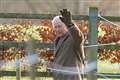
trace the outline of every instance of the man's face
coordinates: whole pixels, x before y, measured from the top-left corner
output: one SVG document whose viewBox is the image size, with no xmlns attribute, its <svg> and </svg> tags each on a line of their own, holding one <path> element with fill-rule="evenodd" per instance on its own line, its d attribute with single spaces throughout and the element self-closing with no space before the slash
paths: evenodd
<svg viewBox="0 0 120 80">
<path fill-rule="evenodd" d="M 57 25 L 54 25 L 53 29 L 55 33 L 56 37 L 60 37 L 64 35 L 67 31 L 66 27 L 60 24 L 55 24 Z"/>
</svg>

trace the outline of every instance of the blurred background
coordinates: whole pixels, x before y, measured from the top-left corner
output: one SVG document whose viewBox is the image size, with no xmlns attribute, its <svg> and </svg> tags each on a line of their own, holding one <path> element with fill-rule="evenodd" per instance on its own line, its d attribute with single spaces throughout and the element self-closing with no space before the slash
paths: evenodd
<svg viewBox="0 0 120 80">
<path fill-rule="evenodd" d="M 47 70 L 46 65 L 48 61 L 52 61 L 54 59 L 53 54 L 53 48 L 52 44 L 54 40 L 55 36 L 52 29 L 51 19 L 33 19 L 13 18 L 0 18 L 0 80 L 52 80 L 52 77 L 49 70 Z M 109 16 L 120 17 L 120 0 L 0 0 L 0 13 L 17 13 L 24 14 L 22 13 L 31 14 L 60 14 L 59 10 L 66 8 L 70 10 L 73 15 L 89 15 L 89 7 L 97 7 L 100 14 L 104 16 Z M 104 73 L 106 73 L 112 76 L 114 77 L 107 77 L 107 78 L 103 75 L 102 78 L 98 78 L 98 80 L 120 80 L 120 51 L 120 47 L 116 47 L 100 48 L 98 50 L 98 73 L 106 74 Z M 98 43 L 103 44 L 115 43 L 120 42 L 120 30 L 119 26 L 120 22 L 119 21 L 115 22 L 112 23 L 117 24 L 119 25 L 117 26 L 112 24 L 107 22 L 108 21 L 99 20 L 98 23 Z M 89 21 L 87 20 L 75 20 L 75 22 L 83 33 L 86 38 L 86 42 L 88 38 L 89 25 Z"/>
<path fill-rule="evenodd" d="M 88 13 L 88 8 L 91 7 L 98 7 L 100 12 L 102 12 L 100 13 L 104 15 L 115 16 L 120 16 L 120 8 L 118 7 L 120 7 L 119 3 L 120 5 L 120 0 L 0 0 L 0 12 L 3 13 L 32 13 L 47 14 L 53 14 L 58 13 L 60 9 L 66 8 L 70 10 L 71 12 L 73 12 L 71 13 L 76 15 L 77 14 L 81 15 L 83 14 L 87 15 Z"/>
</svg>

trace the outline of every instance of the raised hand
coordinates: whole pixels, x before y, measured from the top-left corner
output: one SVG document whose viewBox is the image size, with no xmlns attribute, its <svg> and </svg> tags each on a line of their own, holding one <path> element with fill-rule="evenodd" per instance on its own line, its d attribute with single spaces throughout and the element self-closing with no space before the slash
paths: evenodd
<svg viewBox="0 0 120 80">
<path fill-rule="evenodd" d="M 66 10 L 68 9 L 62 9 L 64 10 L 60 10 L 60 12 L 62 16 L 60 18 L 61 20 L 68 28 L 72 26 L 73 25 L 72 21 L 72 17 L 70 11 Z"/>
</svg>

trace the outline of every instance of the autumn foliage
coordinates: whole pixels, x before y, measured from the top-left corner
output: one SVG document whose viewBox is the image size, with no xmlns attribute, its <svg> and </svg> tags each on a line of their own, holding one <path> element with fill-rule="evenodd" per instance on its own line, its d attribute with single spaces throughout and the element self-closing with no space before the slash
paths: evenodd
<svg viewBox="0 0 120 80">
<path fill-rule="evenodd" d="M 50 20 L 40 20 L 39 19 L 38 24 L 34 24 L 34 22 L 26 20 L 21 20 L 23 21 L 18 21 L 14 24 L 10 24 L 4 23 L 5 24 L 0 24 L 0 40 L 3 41 L 3 40 L 8 41 L 13 41 L 20 42 L 29 41 L 29 39 L 32 39 L 37 40 L 41 42 L 52 43 L 54 40 L 55 36 L 52 29 L 52 25 Z M 108 23 L 101 21 L 99 21 L 98 26 L 98 43 L 102 44 L 115 42 L 120 42 L 120 28 L 117 27 Z M 18 49 L 14 47 L 8 48 L 4 48 L 4 45 L 1 49 L 0 47 L 0 60 L 4 60 L 6 61 L 13 60 L 15 59 L 17 54 L 20 54 L 21 58 L 26 56 L 27 54 L 25 49 Z M 98 49 L 98 54 L 99 52 L 98 59 L 103 60 L 108 60 L 112 63 L 120 63 L 120 49 L 113 49 L 115 50 L 107 49 Z M 45 59 L 49 60 L 53 60 L 53 50 L 49 49 L 36 49 L 36 53 L 43 57 Z M 89 29 L 88 30 L 89 25 L 88 21 L 80 20 L 82 21 L 75 21 L 79 28 L 83 33 L 85 37 L 86 41 L 87 40 Z"/>
</svg>

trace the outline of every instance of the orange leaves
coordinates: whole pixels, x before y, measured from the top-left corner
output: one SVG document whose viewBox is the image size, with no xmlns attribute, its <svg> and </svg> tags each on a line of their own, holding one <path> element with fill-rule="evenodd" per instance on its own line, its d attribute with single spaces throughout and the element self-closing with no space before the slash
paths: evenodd
<svg viewBox="0 0 120 80">
<path fill-rule="evenodd" d="M 16 24 L 0 24 L 0 40 L 4 40 L 13 41 L 13 40 L 21 42 L 22 41 L 26 41 L 30 38 L 41 41 L 42 42 L 52 43 L 53 42 L 55 37 L 52 27 L 51 21 L 49 20 L 37 20 L 38 24 L 34 24 L 34 22 L 25 20 L 23 21 L 16 22 Z M 115 26 L 109 24 L 102 21 L 101 20 L 98 24 L 98 35 L 99 33 L 98 39 L 98 43 L 104 44 L 105 43 L 117 42 L 120 43 L 120 29 Z M 118 62 L 120 63 L 120 50 L 113 50 L 99 49 L 99 53 L 98 58 L 101 60 L 108 60 L 113 63 Z M 0 60 L 14 60 L 16 55 L 12 51 L 15 51 L 11 48 L 9 49 L 0 49 L 1 51 L 0 56 Z M 87 40 L 89 28 L 89 22 L 84 20 L 80 21 L 76 20 L 78 21 L 75 21 L 76 24 L 80 29 L 83 33 Z M 44 50 L 38 49 L 40 50 L 36 50 L 39 55 L 45 59 L 49 60 L 53 60 L 54 59 L 53 50 L 42 49 Z M 25 55 L 25 50 L 23 49 L 17 51 L 18 54 L 21 54 L 21 57 L 24 57 Z M 10 51 L 10 49 L 11 49 L 13 50 Z"/>
<path fill-rule="evenodd" d="M 102 36 L 99 36 L 98 38 L 98 42 L 102 44 L 107 43 L 113 43 L 111 42 L 119 43 L 120 39 L 120 34 L 119 36 L 120 32 L 120 28 L 117 27 L 113 25 L 111 25 L 107 23 L 101 21 L 100 24 L 100 26 L 99 26 L 102 30 L 103 31 L 106 33 Z M 120 56 L 117 55 L 120 55 L 120 50 L 118 49 L 113 50 L 109 49 L 110 50 L 104 49 L 104 51 L 100 50 L 99 51 L 98 50 L 99 54 L 98 58 L 101 60 L 107 60 L 111 62 L 112 63 L 120 63 Z"/>
</svg>

